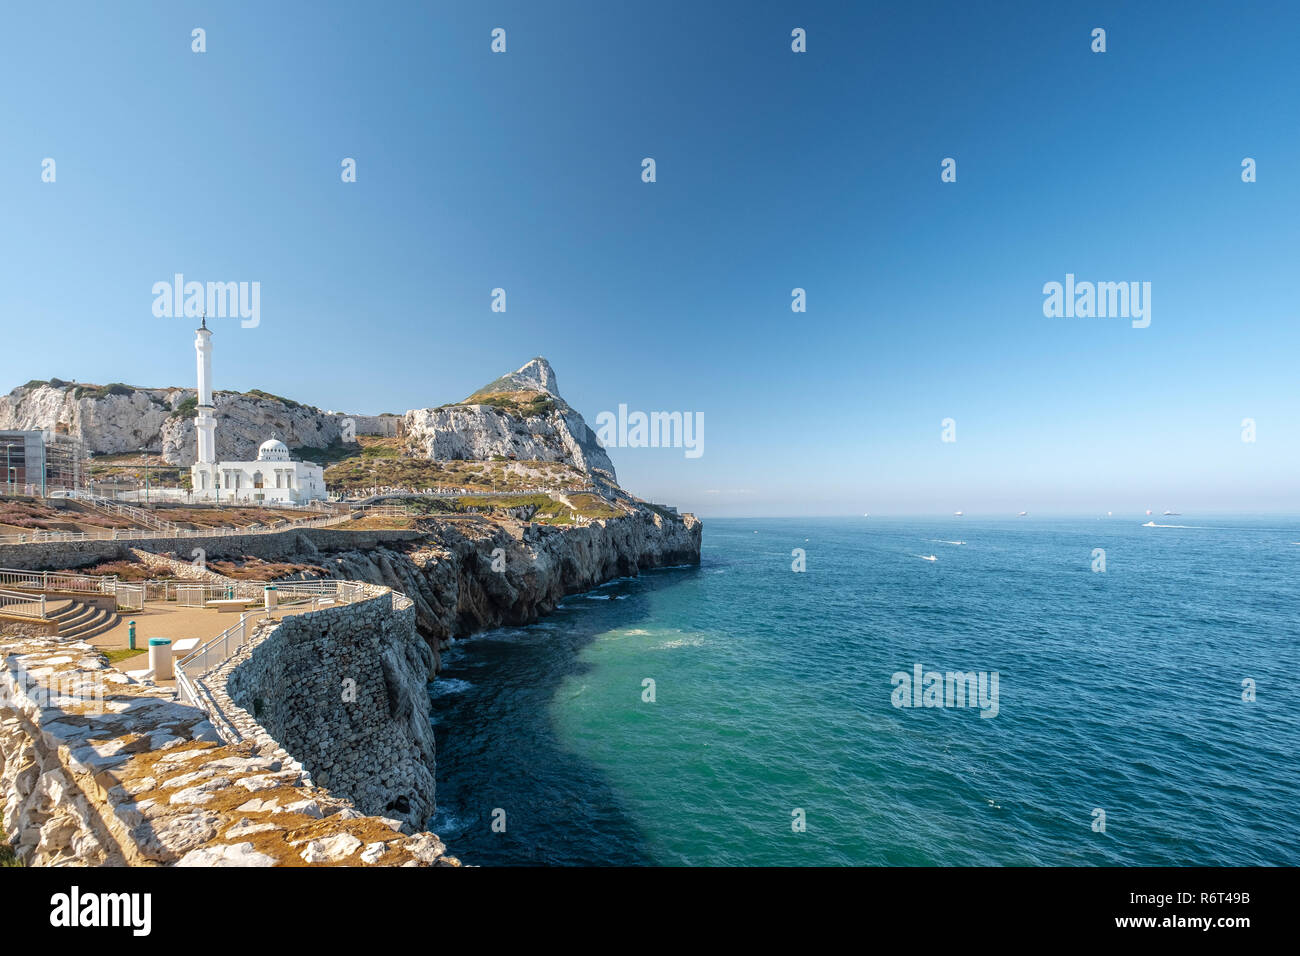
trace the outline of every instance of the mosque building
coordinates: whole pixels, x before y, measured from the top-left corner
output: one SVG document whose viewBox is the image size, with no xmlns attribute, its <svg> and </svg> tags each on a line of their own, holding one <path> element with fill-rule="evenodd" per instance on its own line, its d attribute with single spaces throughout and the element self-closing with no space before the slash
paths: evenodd
<svg viewBox="0 0 1300 956">
<path fill-rule="evenodd" d="M 288 446 L 273 437 L 261 444 L 255 462 L 215 461 L 216 420 L 210 380 L 211 376 L 212 336 L 204 318 L 201 328 L 196 331 L 195 347 L 197 352 L 198 398 L 196 425 L 196 461 L 191 467 L 191 484 L 194 499 L 257 504 L 299 504 L 326 498 L 326 491 L 322 467 L 313 463 L 291 460 Z"/>
</svg>

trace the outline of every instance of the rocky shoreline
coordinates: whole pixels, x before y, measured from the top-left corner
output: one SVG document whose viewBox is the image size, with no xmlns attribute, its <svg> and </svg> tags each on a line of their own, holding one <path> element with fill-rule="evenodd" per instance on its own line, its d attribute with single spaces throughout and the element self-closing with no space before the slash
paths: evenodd
<svg viewBox="0 0 1300 956">
<path fill-rule="evenodd" d="M 506 519 L 437 524 L 416 540 L 325 554 L 310 545 L 296 556 L 300 561 L 326 568 L 330 576 L 387 586 L 406 594 L 415 604 L 417 628 L 436 651 L 445 650 L 448 640 L 500 627 L 533 624 L 554 610 L 565 596 L 590 590 L 616 578 L 635 576 L 644 570 L 699 563 L 702 525 L 693 515 L 668 516 L 646 509 L 625 516 L 573 527 L 557 527 Z"/>
<path fill-rule="evenodd" d="M 563 598 L 645 570 L 699 563 L 702 526 L 697 518 L 638 503 L 619 517 L 562 526 L 480 515 L 422 519 L 415 530 L 398 533 L 323 531 L 212 538 L 208 559 L 257 557 L 322 569 L 328 576 L 401 592 L 409 600 L 400 613 L 378 615 L 356 606 L 291 618 L 263 629 L 266 635 L 217 674 L 215 686 L 231 724 L 243 727 L 245 740 L 230 751 L 200 710 L 151 704 L 171 722 L 164 728 L 98 725 L 29 707 L 4 712 L 0 783 L 7 832 L 26 860 L 38 863 L 246 864 L 361 863 L 368 865 L 455 863 L 434 835 L 414 832 L 433 807 L 436 760 L 428 727 L 430 707 L 427 687 L 450 640 L 500 626 L 532 624 L 555 609 Z M 195 783 L 222 775 L 183 796 L 197 804 L 176 815 L 176 796 L 147 792 L 144 809 L 165 815 L 145 828 L 174 834 L 173 846 L 142 853 L 130 833 L 140 811 L 139 786 L 93 762 L 108 759 L 135 766 L 157 762 L 160 747 L 188 752 L 199 744 L 222 752 L 195 754 Z M 263 821 L 253 799 L 227 809 L 205 806 L 228 774 L 254 776 L 253 789 L 269 771 L 275 783 L 305 790 L 279 802 L 309 812 L 306 820 L 267 804 Z M 43 660 L 95 674 L 104 670 L 89 645 L 68 649 L 16 635 L 0 642 L 7 667 L 41 671 Z M 96 559 L 115 546 L 125 560 L 190 553 L 192 539 L 94 542 Z M 356 672 L 367 709 L 350 712 L 325 692 L 286 692 L 275 706 L 267 702 L 290 679 L 298 688 L 329 688 Z M 87 564 L 86 542 L 39 546 L 50 570 Z M 78 749 L 52 737 L 39 721 L 86 727 L 87 741 Z M 374 781 L 365 769 L 379 740 L 388 759 Z M 184 836 L 195 813 L 204 816 L 203 840 Z M 165 561 L 172 569 L 215 577 L 179 561 Z M 311 821 L 318 807 L 332 823 L 326 828 Z M 228 842 L 242 835 L 258 838 L 238 844 Z"/>
</svg>

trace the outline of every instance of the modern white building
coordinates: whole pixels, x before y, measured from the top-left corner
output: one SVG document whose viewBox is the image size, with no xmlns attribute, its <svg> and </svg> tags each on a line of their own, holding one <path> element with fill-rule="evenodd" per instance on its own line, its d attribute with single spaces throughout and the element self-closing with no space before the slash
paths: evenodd
<svg viewBox="0 0 1300 956">
<path fill-rule="evenodd" d="M 196 332 L 195 346 L 197 355 L 198 401 L 196 424 L 196 462 L 191 467 L 191 483 L 194 499 L 231 502 L 299 504 L 327 497 L 322 467 L 312 463 L 292 460 L 286 444 L 273 438 L 261 443 L 255 462 L 215 461 L 215 437 L 216 423 L 210 379 L 211 373 L 212 335 L 205 321 Z"/>
</svg>

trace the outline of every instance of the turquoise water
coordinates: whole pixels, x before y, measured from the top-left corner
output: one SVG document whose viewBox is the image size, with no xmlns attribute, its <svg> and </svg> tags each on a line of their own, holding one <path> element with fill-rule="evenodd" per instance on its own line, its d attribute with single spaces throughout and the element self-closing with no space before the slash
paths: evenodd
<svg viewBox="0 0 1300 956">
<path fill-rule="evenodd" d="M 432 827 L 465 862 L 476 864 L 734 864 L 1067 865 L 1300 864 L 1300 523 L 1297 519 L 1154 519 L 1193 527 L 1144 529 L 1137 520 L 716 519 L 706 522 L 701 567 L 658 571 L 567 599 L 554 616 L 531 628 L 505 629 L 455 643 L 432 690 L 438 747 L 438 811 Z M 891 674 L 924 670 L 999 672 L 997 714 L 986 719 L 976 707 L 895 708 Z M 806 549 L 807 572 L 791 572 L 793 548 Z M 1257 700 L 1242 701 L 1242 680 L 1255 681 Z M 655 680 L 655 703 L 642 701 L 645 678 Z M 1093 572 L 1095 548 L 1105 549 L 1106 571 Z M 1095 809 L 1105 810 L 1105 832 L 1093 832 Z M 494 810 L 504 810 L 505 832 L 493 832 Z M 804 811 L 806 830 L 792 830 L 795 810 Z"/>
</svg>

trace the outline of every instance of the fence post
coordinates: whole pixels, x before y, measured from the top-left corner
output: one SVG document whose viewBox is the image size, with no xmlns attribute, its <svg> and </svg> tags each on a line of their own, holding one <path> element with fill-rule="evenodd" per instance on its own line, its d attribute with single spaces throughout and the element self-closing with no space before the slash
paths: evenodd
<svg viewBox="0 0 1300 956">
<path fill-rule="evenodd" d="M 42 620 L 46 619 L 46 597 L 44 593 L 42 593 L 40 599 L 40 616 Z"/>
</svg>

